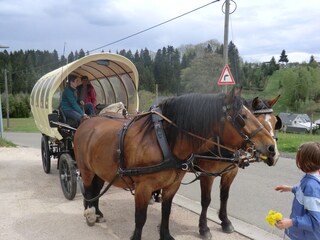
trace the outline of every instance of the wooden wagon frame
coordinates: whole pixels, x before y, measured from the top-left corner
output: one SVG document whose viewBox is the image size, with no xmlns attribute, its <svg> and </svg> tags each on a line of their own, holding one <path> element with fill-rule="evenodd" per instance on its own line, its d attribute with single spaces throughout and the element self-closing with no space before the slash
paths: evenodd
<svg viewBox="0 0 320 240">
<path fill-rule="evenodd" d="M 42 134 L 41 144 L 42 162 L 43 168 L 45 173 L 50 173 L 51 169 L 51 159 L 55 158 L 58 160 L 57 167 L 59 170 L 60 180 L 63 192 L 67 199 L 72 200 L 76 194 L 77 186 L 77 169 L 73 151 L 73 135 L 76 129 L 72 127 L 62 120 L 61 115 L 62 114 L 59 108 L 62 92 L 66 85 L 69 74 L 77 76 L 77 81 L 80 82 L 82 76 L 87 76 L 96 93 L 98 106 L 106 106 L 114 103 L 121 102 L 126 106 L 128 112 L 133 114 L 137 112 L 139 108 L 138 86 L 139 82 L 138 72 L 135 66 L 130 60 L 123 56 L 117 54 L 107 53 L 98 53 L 83 57 L 48 73 L 41 77 L 36 83 L 30 95 L 30 104 L 35 123 Z"/>
</svg>

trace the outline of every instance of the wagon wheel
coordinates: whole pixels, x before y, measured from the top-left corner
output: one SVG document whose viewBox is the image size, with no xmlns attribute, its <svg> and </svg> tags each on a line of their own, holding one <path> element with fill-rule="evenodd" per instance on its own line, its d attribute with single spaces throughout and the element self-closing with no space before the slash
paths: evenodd
<svg viewBox="0 0 320 240">
<path fill-rule="evenodd" d="M 42 163 L 44 172 L 48 174 L 49 172 L 50 174 L 51 166 L 51 157 L 49 147 L 49 137 L 45 135 L 42 135 L 41 142 L 41 147 Z"/>
<path fill-rule="evenodd" d="M 75 196 L 77 191 L 77 181 L 76 170 L 75 166 L 74 161 L 70 155 L 66 153 L 65 153 L 60 156 L 59 163 L 59 171 L 60 181 L 62 189 L 64 195 L 68 200 L 72 200 Z"/>
</svg>

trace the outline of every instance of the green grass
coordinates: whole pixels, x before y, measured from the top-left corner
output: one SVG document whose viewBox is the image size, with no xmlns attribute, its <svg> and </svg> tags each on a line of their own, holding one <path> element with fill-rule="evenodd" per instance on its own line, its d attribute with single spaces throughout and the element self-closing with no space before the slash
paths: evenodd
<svg viewBox="0 0 320 240">
<path fill-rule="evenodd" d="M 3 129 L 4 131 L 17 132 L 39 132 L 38 128 L 36 126 L 33 118 L 10 118 L 9 121 L 9 128 L 7 128 L 7 119 L 3 119 L 2 123 L 3 125 Z M 0 137 L 0 147 L 13 147 L 17 146 L 15 144 Z"/>
<path fill-rule="evenodd" d="M 17 146 L 13 143 L 2 138 L 0 138 L 0 147 L 15 147 Z"/>
<path fill-rule="evenodd" d="M 284 152 L 295 153 L 300 145 L 305 142 L 314 141 L 320 141 L 320 135 L 303 134 L 283 133 L 277 132 L 278 142 L 277 141 L 278 148 L 280 152 Z"/>
<path fill-rule="evenodd" d="M 3 125 L 4 131 L 17 132 L 39 132 L 38 128 L 36 126 L 33 118 L 31 117 L 29 118 L 10 118 L 9 121 L 9 128 L 7 128 L 7 119 L 3 119 Z"/>
</svg>

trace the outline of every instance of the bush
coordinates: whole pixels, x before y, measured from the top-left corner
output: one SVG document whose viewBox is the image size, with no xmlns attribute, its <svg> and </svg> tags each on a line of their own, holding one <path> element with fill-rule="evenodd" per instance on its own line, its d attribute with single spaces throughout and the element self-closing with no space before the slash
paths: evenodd
<svg viewBox="0 0 320 240">
<path fill-rule="evenodd" d="M 14 94 L 16 95 L 9 94 L 9 117 L 12 118 L 28 118 L 30 115 L 31 108 L 29 103 L 30 95 L 28 94 L 22 93 L 18 93 L 20 94 Z M 2 112 L 2 116 L 6 118 L 6 98 L 5 94 L 1 94 Z"/>
</svg>

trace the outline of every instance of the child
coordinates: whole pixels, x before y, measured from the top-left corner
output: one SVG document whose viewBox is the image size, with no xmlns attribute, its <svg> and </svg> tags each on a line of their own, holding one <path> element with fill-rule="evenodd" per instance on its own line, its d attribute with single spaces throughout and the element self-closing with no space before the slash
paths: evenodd
<svg viewBox="0 0 320 240">
<path fill-rule="evenodd" d="M 285 232 L 288 237 L 293 240 L 320 240 L 320 142 L 308 142 L 301 145 L 298 150 L 296 157 L 296 164 L 299 169 L 306 173 L 300 182 L 300 185 L 294 186 L 280 185 L 275 188 L 276 191 L 285 192 L 291 191 L 295 196 L 292 207 L 292 211 L 289 220 L 288 218 L 284 218 L 280 221 L 276 223 L 276 227 L 280 229 L 286 229 Z"/>
</svg>

